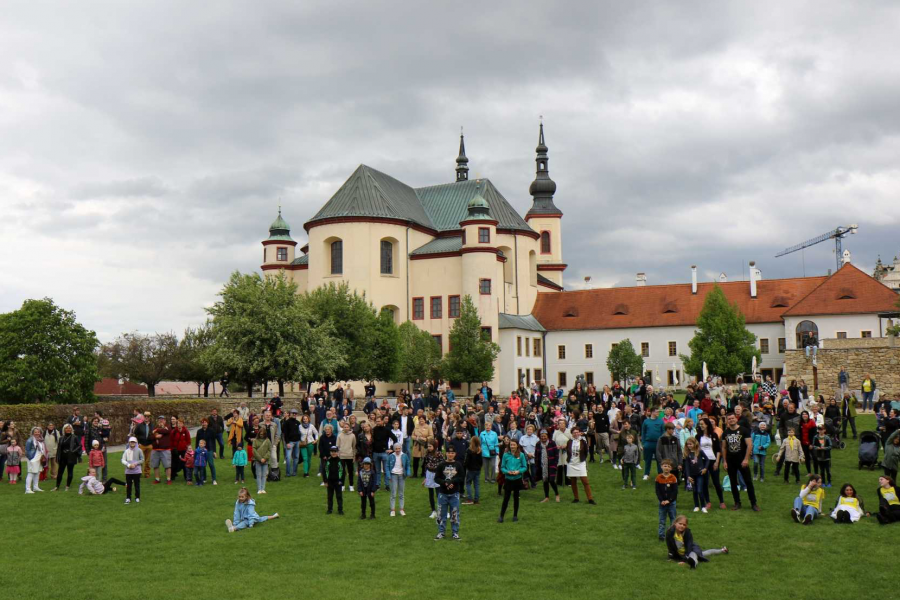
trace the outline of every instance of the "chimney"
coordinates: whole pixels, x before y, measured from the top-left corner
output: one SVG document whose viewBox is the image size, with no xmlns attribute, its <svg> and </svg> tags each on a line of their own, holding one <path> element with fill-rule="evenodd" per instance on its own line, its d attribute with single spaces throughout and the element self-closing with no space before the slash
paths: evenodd
<svg viewBox="0 0 900 600">
<path fill-rule="evenodd" d="M 756 266 L 755 261 L 750 261 L 749 265 L 750 269 L 750 292 L 751 298 L 757 298 L 757 283 L 760 273 Z"/>
<path fill-rule="evenodd" d="M 726 273 L 722 272 L 719 276 L 719 281 L 720 283 L 724 283 L 728 281 Z"/>
<path fill-rule="evenodd" d="M 691 266 L 692 276 L 692 294 L 695 295 L 697 294 L 697 268 L 696 264 Z"/>
<path fill-rule="evenodd" d="M 641 273 L 637 273 L 636 278 L 636 285 L 639 286 L 646 286 L 647 281 L 647 277 L 645 273 L 639 272 Z"/>
</svg>

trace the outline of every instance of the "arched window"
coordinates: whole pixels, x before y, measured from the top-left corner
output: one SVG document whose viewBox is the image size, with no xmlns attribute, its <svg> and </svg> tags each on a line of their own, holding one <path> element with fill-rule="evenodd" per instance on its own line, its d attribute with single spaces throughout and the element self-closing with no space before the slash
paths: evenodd
<svg viewBox="0 0 900 600">
<path fill-rule="evenodd" d="M 815 323 L 808 320 L 806 320 L 799 323 L 796 328 L 797 349 L 802 349 L 809 345 L 813 345 L 817 344 L 818 336 L 818 329 Z"/>
<path fill-rule="evenodd" d="M 388 240 L 381 240 L 380 245 L 380 263 L 381 267 L 380 270 L 381 274 L 389 275 L 393 274 L 393 243 Z"/>
<path fill-rule="evenodd" d="M 538 281 L 537 278 L 537 263 L 536 254 L 532 249 L 529 253 L 529 280 L 531 286 L 537 286 Z"/>
<path fill-rule="evenodd" d="M 540 235 L 541 253 L 544 254 L 551 254 L 551 241 L 550 232 L 546 231 L 542 231 Z"/>
<path fill-rule="evenodd" d="M 330 244 L 331 256 L 331 268 L 330 273 L 333 275 L 341 275 L 343 272 L 343 257 L 342 240 L 335 240 Z"/>
</svg>

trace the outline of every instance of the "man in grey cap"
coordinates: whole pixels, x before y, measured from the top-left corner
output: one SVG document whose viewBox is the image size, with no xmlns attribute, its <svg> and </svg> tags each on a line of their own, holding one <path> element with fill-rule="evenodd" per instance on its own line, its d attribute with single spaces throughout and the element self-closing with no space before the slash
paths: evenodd
<svg viewBox="0 0 900 600">
<path fill-rule="evenodd" d="M 299 410 L 293 407 L 289 412 L 289 417 L 282 422 L 282 436 L 285 446 L 286 477 L 296 476 L 300 457 L 300 443 L 301 439 L 300 424 L 298 418 Z"/>
</svg>

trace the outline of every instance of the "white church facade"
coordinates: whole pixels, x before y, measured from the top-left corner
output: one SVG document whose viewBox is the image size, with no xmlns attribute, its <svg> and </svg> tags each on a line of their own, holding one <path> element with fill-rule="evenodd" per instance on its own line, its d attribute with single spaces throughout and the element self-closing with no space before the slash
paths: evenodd
<svg viewBox="0 0 900 600">
<path fill-rule="evenodd" d="M 453 182 L 416 188 L 362 164 L 304 226 L 309 242 L 299 249 L 280 211 L 263 243 L 263 273 L 283 273 L 304 292 L 332 282 L 345 282 L 366 296 L 378 310 L 390 310 L 398 324 L 408 319 L 432 335 L 444 354 L 449 350 L 449 333 L 463 297 L 469 294 L 478 310 L 485 336 L 501 344 L 492 387 L 505 396 L 522 381 L 541 380 L 568 388 L 580 373 L 599 386 L 611 382 L 605 361 L 612 346 L 627 338 L 642 355 L 655 385 L 676 385 L 686 380 L 678 354 L 686 354 L 704 298 L 714 283 L 697 282 L 694 267 L 692 284 L 650 286 L 639 277 L 637 286 L 576 291 L 563 290 L 562 212 L 555 204 L 556 183 L 549 177 L 549 156 L 541 124 L 535 161 L 537 174 L 529 189 L 533 204 L 522 218 L 489 179 L 471 180 L 462 134 Z M 779 378 L 783 368 L 785 350 L 795 349 L 803 336 L 815 331 L 819 338 L 881 336 L 895 312 L 896 293 L 848 263 L 832 276 L 766 280 L 751 262 L 751 281 L 717 283 L 745 315 L 748 327 L 757 337 L 762 354 L 761 373 Z M 398 389 L 397 385 L 379 383 L 378 395 Z"/>
</svg>

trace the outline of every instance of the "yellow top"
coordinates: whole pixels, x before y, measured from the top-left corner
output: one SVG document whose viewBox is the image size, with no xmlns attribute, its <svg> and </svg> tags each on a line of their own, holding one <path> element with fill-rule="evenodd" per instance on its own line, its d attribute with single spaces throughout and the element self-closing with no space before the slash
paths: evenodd
<svg viewBox="0 0 900 600">
<path fill-rule="evenodd" d="M 821 507 L 825 494 L 824 490 L 820 486 L 814 490 L 807 491 L 807 487 L 801 488 L 801 496 L 804 505 L 814 507 L 821 513 Z M 805 494 L 802 492 L 806 491 Z"/>
<path fill-rule="evenodd" d="M 685 547 L 683 542 L 683 538 L 682 534 L 681 534 L 676 531 L 674 537 L 679 554 L 684 555 L 685 553 Z"/>
<path fill-rule="evenodd" d="M 869 379 L 865 379 L 862 386 L 864 392 L 870 392 L 872 391 L 872 387 L 871 380 Z"/>
<path fill-rule="evenodd" d="M 879 492 L 884 499 L 888 501 L 889 505 L 900 505 L 900 500 L 897 495 L 896 491 L 894 487 L 885 488 L 881 487 L 883 488 L 879 488 Z"/>
</svg>

